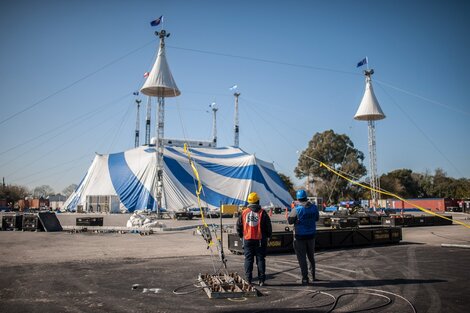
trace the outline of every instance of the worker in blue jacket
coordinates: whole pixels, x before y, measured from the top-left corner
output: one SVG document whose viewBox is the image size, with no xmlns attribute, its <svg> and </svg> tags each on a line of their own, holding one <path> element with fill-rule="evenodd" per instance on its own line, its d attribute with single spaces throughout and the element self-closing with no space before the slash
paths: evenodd
<svg viewBox="0 0 470 313">
<path fill-rule="evenodd" d="M 307 194 L 305 190 L 301 189 L 296 192 L 296 203 L 294 207 L 291 211 L 288 217 L 288 223 L 294 226 L 294 247 L 301 272 L 302 278 L 302 285 L 309 285 L 309 269 L 312 277 L 312 283 L 315 279 L 315 264 L 314 255 L 315 245 L 316 223 L 319 219 L 319 212 L 317 206 L 309 202 L 307 198 Z M 307 264 L 307 258 L 309 262 L 309 267 Z"/>
</svg>

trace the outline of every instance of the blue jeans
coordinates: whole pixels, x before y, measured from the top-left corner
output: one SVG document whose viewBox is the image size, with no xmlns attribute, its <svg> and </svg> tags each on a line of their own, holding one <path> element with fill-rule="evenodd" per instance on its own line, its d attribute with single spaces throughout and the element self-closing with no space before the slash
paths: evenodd
<svg viewBox="0 0 470 313">
<path fill-rule="evenodd" d="M 266 266 L 265 261 L 267 244 L 267 240 L 244 240 L 243 244 L 245 260 L 244 263 L 245 272 L 245 276 L 248 282 L 251 283 L 253 277 L 252 275 L 254 258 L 256 257 L 256 260 L 258 272 L 258 280 L 264 282 L 266 277 L 265 272 Z"/>
</svg>

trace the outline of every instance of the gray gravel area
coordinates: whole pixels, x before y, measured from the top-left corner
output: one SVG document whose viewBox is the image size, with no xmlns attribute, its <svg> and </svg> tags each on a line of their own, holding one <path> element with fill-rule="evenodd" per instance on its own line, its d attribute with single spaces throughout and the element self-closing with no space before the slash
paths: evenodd
<svg viewBox="0 0 470 313">
<path fill-rule="evenodd" d="M 257 289 L 262 293 L 260 297 L 235 300 L 209 299 L 201 289 L 194 286 L 198 273 L 210 273 L 220 270 L 217 252 L 211 254 L 202 238 L 191 229 L 179 231 L 159 232 L 146 236 L 136 234 L 96 233 L 91 232 L 71 234 L 66 232 L 51 233 L 41 232 L 0 232 L 0 312 L 256 312 L 291 312 L 295 311 L 328 312 L 335 304 L 332 297 L 338 300 L 334 312 L 348 312 L 364 310 L 371 312 L 414 312 L 413 308 L 418 312 L 468 312 L 468 303 L 470 249 L 442 245 L 444 244 L 470 246 L 470 230 L 460 225 L 446 226 L 403 228 L 403 240 L 401 244 L 353 249 L 319 251 L 316 255 L 318 281 L 307 287 L 299 285 L 300 271 L 294 254 L 277 254 L 267 256 L 268 285 Z M 233 255 L 227 251 L 228 271 L 243 273 L 243 256 Z M 110 226 L 121 226 L 129 219 L 123 215 L 105 216 Z M 200 224 L 200 220 L 184 221 L 162 220 L 173 226 Z M 61 223 L 74 223 L 75 215 L 59 215 Z M 454 214 L 454 218 L 468 223 L 466 214 Z M 233 223 L 234 219 L 224 219 L 225 224 Z M 133 284 L 139 287 L 132 291 Z"/>
</svg>

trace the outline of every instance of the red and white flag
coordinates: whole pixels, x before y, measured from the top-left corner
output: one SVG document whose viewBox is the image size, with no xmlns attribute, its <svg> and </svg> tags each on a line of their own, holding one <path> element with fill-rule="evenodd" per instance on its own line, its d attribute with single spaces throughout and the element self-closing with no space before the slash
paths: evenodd
<svg viewBox="0 0 470 313">
<path fill-rule="evenodd" d="M 148 77 L 150 73 L 149 72 L 145 72 L 143 76 L 145 78 L 147 78 Z"/>
</svg>

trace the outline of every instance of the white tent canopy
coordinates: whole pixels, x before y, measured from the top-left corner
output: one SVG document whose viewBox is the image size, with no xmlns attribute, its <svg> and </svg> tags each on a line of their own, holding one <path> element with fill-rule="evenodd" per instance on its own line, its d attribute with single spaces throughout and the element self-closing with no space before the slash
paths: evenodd
<svg viewBox="0 0 470 313">
<path fill-rule="evenodd" d="M 146 95 L 156 97 L 174 97 L 179 96 L 181 92 L 179 90 L 173 77 L 166 59 L 164 46 L 161 41 L 157 58 L 149 75 L 140 91 Z"/>
<path fill-rule="evenodd" d="M 357 120 L 380 120 L 385 118 L 385 115 L 382 110 L 373 90 L 372 84 L 369 76 L 366 79 L 366 85 L 364 94 L 359 107 L 354 117 Z"/>
<path fill-rule="evenodd" d="M 221 148 L 191 148 L 190 152 L 199 174 L 203 187 L 203 191 L 201 195 L 202 205 L 214 209 L 223 204 L 245 205 L 249 193 L 254 191 L 260 195 L 260 204 L 264 206 L 288 207 L 292 199 L 290 195 L 285 188 L 282 181 L 271 163 L 260 160 L 238 148 L 230 147 Z M 90 205 L 86 203 L 91 196 L 111 196 L 119 198 L 119 208 L 131 212 L 142 209 L 156 210 L 155 194 L 156 174 L 156 149 L 151 146 L 142 146 L 124 152 L 106 155 L 96 155 L 88 171 L 76 190 L 65 203 L 65 209 L 75 211 L 79 205 L 86 210 Z M 197 184 L 187 156 L 181 147 L 165 146 L 163 160 L 163 207 L 169 211 L 177 211 L 185 208 L 197 206 L 196 188 Z"/>
</svg>

